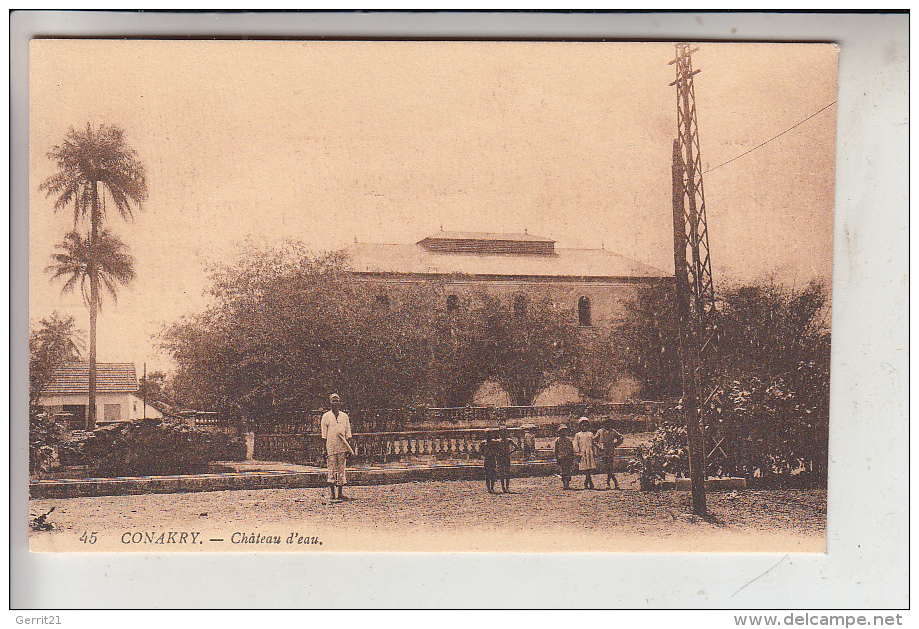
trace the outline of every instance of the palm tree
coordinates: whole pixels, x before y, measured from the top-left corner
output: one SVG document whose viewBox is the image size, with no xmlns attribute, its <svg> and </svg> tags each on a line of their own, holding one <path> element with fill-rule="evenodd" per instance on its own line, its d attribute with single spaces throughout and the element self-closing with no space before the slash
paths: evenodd
<svg viewBox="0 0 919 629">
<path fill-rule="evenodd" d="M 100 281 L 112 296 L 113 300 L 117 301 L 117 284 L 128 285 L 135 277 L 133 257 L 126 252 L 127 246 L 106 228 L 97 233 L 94 244 L 90 236 L 85 238 L 75 230 L 67 233 L 63 242 L 55 247 L 60 251 L 52 255 L 53 264 L 45 269 L 53 274 L 51 279 L 66 278 L 61 292 L 72 292 L 79 284 L 82 295 L 90 310 L 90 366 L 89 405 L 87 416 L 87 430 L 92 430 L 95 425 L 95 327 L 97 310 L 101 308 L 101 295 L 96 287 Z"/>
<path fill-rule="evenodd" d="M 44 181 L 39 188 L 51 196 L 56 196 L 54 207 L 56 211 L 73 204 L 75 228 L 80 219 L 89 218 L 90 229 L 85 260 L 88 264 L 80 286 L 85 288 L 85 278 L 89 279 L 90 338 L 89 359 L 89 397 L 88 420 L 91 425 L 95 425 L 96 356 L 96 310 L 100 302 L 98 265 L 106 260 L 101 250 L 98 254 L 94 251 L 101 242 L 102 223 L 106 214 L 106 191 L 120 215 L 126 220 L 133 219 L 133 209 L 140 209 L 147 195 L 145 170 L 135 151 L 125 144 L 123 130 L 116 126 L 102 125 L 96 130 L 88 122 L 85 131 L 70 129 L 63 143 L 55 147 L 46 155 L 58 165 L 58 172 Z"/>
</svg>

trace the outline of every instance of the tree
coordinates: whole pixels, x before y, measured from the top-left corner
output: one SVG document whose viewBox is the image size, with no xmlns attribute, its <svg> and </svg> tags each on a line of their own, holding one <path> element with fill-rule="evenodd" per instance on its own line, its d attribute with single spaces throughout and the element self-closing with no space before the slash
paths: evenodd
<svg viewBox="0 0 919 629">
<path fill-rule="evenodd" d="M 462 407 L 471 402 L 477 390 L 493 374 L 492 357 L 485 339 L 485 323 L 481 315 L 484 292 L 479 292 L 466 303 L 460 303 L 459 297 L 454 307 L 435 310 L 431 340 L 430 398 L 437 407 Z"/>
<path fill-rule="evenodd" d="M 568 380 L 578 363 L 579 349 L 577 328 L 564 313 L 557 311 L 548 297 L 539 295 L 517 296 L 512 306 L 491 295 L 484 295 L 481 316 L 484 323 L 484 339 L 486 359 L 492 375 L 509 395 L 513 404 L 520 406 L 532 405 L 537 396 L 555 382 Z"/>
<path fill-rule="evenodd" d="M 535 396 L 570 367 L 576 347 L 576 326 L 552 310 L 547 300 L 535 299 L 525 313 L 515 313 L 502 301 L 482 293 L 465 305 L 450 300 L 445 290 L 450 278 L 398 286 L 355 281 L 342 253 L 314 256 L 298 242 L 268 250 L 249 247 L 234 264 L 215 266 L 211 278 L 211 305 L 203 312 L 166 328 L 161 341 L 179 366 L 172 383 L 178 404 L 258 419 L 321 406 L 331 391 L 337 391 L 352 409 L 391 408 L 436 404 L 460 407 L 470 401 L 477 388 L 488 378 L 499 380 L 520 404 L 530 404 Z"/>
<path fill-rule="evenodd" d="M 98 265 L 104 260 L 103 251 L 95 252 L 101 241 L 102 224 L 106 216 L 106 198 L 110 198 L 118 212 L 125 220 L 132 219 L 134 209 L 139 209 L 147 194 L 146 172 L 135 151 L 125 144 L 123 130 L 116 126 L 102 125 L 95 130 L 88 122 L 85 131 L 69 130 L 62 144 L 54 147 L 47 155 L 58 166 L 58 172 L 45 180 L 38 188 L 56 199 L 54 205 L 55 212 L 72 204 L 74 212 L 74 227 L 82 219 L 89 219 L 90 228 L 87 244 L 89 252 L 86 258 L 89 262 L 86 272 L 89 282 L 90 335 L 88 424 L 91 428 L 95 423 L 96 361 L 96 327 L 97 307 L 100 302 Z"/>
<path fill-rule="evenodd" d="M 63 428 L 50 414 L 43 411 L 38 405 L 45 389 L 52 380 L 54 369 L 61 364 L 80 359 L 83 343 L 80 331 L 75 328 L 73 316 L 61 317 L 54 311 L 49 318 L 40 320 L 38 329 L 29 331 L 29 437 L 30 473 L 39 473 L 47 469 L 52 459 L 54 447 L 61 443 L 64 433 Z"/>
<path fill-rule="evenodd" d="M 29 370 L 29 399 L 30 407 L 36 406 L 44 391 L 51 380 L 54 369 L 58 366 L 67 362 L 80 360 L 84 344 L 80 331 L 76 329 L 74 320 L 72 316 L 61 317 L 55 310 L 48 318 L 40 320 L 38 329 L 30 331 L 29 342 L 30 365 Z"/>
<path fill-rule="evenodd" d="M 673 286 L 669 283 L 639 287 L 634 298 L 626 302 L 625 307 L 627 315 L 619 326 L 610 335 L 611 354 L 614 358 L 615 366 L 609 365 L 607 369 L 628 373 L 642 382 L 641 398 L 648 400 L 675 400 L 680 398 L 682 390 L 679 356 L 678 324 L 675 311 Z"/>
<path fill-rule="evenodd" d="M 724 384 L 718 410 L 729 433 L 747 443 L 751 464 L 767 475 L 788 473 L 803 468 L 820 480 L 825 480 L 828 449 L 830 364 L 829 296 L 823 281 L 813 280 L 803 287 L 786 286 L 771 280 L 762 284 L 729 288 L 723 291 L 721 371 L 720 378 Z"/>
<path fill-rule="evenodd" d="M 715 376 L 716 390 L 710 401 L 707 430 L 720 443 L 707 462 L 709 474 L 759 473 L 764 476 L 783 475 L 806 470 L 817 481 L 825 482 L 828 450 L 830 335 L 828 321 L 829 299 L 824 283 L 816 279 L 803 288 L 786 286 L 773 281 L 721 289 L 719 360 Z M 685 432 L 672 425 L 664 425 L 646 461 L 670 461 L 669 465 L 683 466 L 687 457 L 674 455 L 675 449 L 685 448 Z"/>
<path fill-rule="evenodd" d="M 174 324 L 164 331 L 163 344 L 173 355 L 178 366 L 173 383 L 179 404 L 229 413 L 244 412 L 251 417 L 264 417 L 291 410 L 313 408 L 325 403 L 330 391 L 338 391 L 347 403 L 370 407 L 400 407 L 424 401 L 430 364 L 430 336 L 436 300 L 434 287 L 428 284 L 407 288 L 384 303 L 382 289 L 352 281 L 341 253 L 313 256 L 298 243 L 270 250 L 249 247 L 233 265 L 218 265 L 212 270 L 210 294 L 213 304 L 201 314 Z"/>
<path fill-rule="evenodd" d="M 165 405 L 172 406 L 174 403 L 169 392 L 169 386 L 167 382 L 167 374 L 163 371 L 159 370 L 155 370 L 138 379 L 138 395 L 148 404 Z"/>
<path fill-rule="evenodd" d="M 125 251 L 126 245 L 117 237 L 104 228 L 97 235 L 94 247 L 90 238 L 85 238 L 75 231 L 68 232 L 63 242 L 56 247 L 59 251 L 52 255 L 53 264 L 47 267 L 46 271 L 52 273 L 52 280 L 66 278 L 61 292 L 72 292 L 79 284 L 84 300 L 90 308 L 90 386 L 89 407 L 87 415 L 87 429 L 92 430 L 95 425 L 93 408 L 95 403 L 95 314 L 101 306 L 101 295 L 97 287 L 101 281 L 112 296 L 113 300 L 117 300 L 117 284 L 128 285 L 135 277 L 133 258 Z"/>
</svg>

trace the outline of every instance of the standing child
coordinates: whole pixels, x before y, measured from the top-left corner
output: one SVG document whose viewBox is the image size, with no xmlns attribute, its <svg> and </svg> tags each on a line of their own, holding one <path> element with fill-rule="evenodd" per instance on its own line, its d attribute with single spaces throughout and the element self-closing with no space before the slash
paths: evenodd
<svg viewBox="0 0 919 629">
<path fill-rule="evenodd" d="M 585 480 L 584 489 L 595 489 L 591 474 L 595 472 L 596 468 L 596 458 L 594 452 L 594 436 L 590 429 L 590 422 L 586 417 L 582 417 L 578 423 L 579 432 L 574 436 L 574 449 L 576 454 L 579 458 L 579 471 L 585 474 Z"/>
<path fill-rule="evenodd" d="M 614 473 L 615 457 L 615 449 L 622 445 L 624 437 L 612 427 L 612 420 L 607 418 L 602 424 L 602 428 L 598 430 L 594 440 L 600 445 L 600 459 L 601 471 L 605 472 L 607 476 L 607 487 L 609 490 L 611 479 L 615 486 L 618 491 L 620 488 L 618 481 Z"/>
<path fill-rule="evenodd" d="M 507 427 L 502 425 L 500 429 L 500 440 L 496 441 L 498 477 L 500 477 L 502 490 L 505 494 L 509 492 L 509 486 L 511 462 L 510 456 L 512 452 L 520 450 L 519 446 L 514 440 L 509 438 L 509 433 Z"/>
<path fill-rule="evenodd" d="M 536 446 L 535 433 L 536 426 L 532 424 L 527 424 L 523 426 L 523 435 L 522 439 L 523 443 L 523 454 L 525 459 L 528 460 L 535 454 Z"/>
<path fill-rule="evenodd" d="M 569 431 L 567 425 L 561 424 L 557 430 L 558 437 L 555 441 L 555 456 L 563 485 L 563 489 L 568 490 L 571 479 L 571 474 L 575 457 L 574 447 L 568 435 Z"/>
<path fill-rule="evenodd" d="M 485 439 L 480 445 L 483 461 L 486 488 L 489 493 L 495 493 L 494 489 L 494 485 L 497 474 L 497 455 L 496 444 L 493 439 L 494 431 L 490 428 L 485 430 Z"/>
</svg>

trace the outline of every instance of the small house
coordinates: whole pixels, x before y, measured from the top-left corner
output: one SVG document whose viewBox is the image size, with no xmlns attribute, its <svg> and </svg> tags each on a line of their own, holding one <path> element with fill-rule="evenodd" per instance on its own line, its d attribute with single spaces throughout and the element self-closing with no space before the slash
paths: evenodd
<svg viewBox="0 0 919 629">
<path fill-rule="evenodd" d="M 139 394 L 139 386 L 134 363 L 97 363 L 96 398 L 96 423 L 101 424 L 150 418 L 162 418 L 163 414 L 148 403 L 145 405 Z M 51 383 L 47 386 L 39 404 L 54 415 L 68 414 L 68 429 L 83 429 L 86 423 L 89 389 L 89 364 L 84 362 L 62 364 L 53 371 Z"/>
</svg>

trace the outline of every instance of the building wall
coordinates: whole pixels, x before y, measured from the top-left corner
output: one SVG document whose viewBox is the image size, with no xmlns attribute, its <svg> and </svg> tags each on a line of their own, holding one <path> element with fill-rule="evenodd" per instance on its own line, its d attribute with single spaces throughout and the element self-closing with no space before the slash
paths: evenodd
<svg viewBox="0 0 919 629">
<path fill-rule="evenodd" d="M 636 296 L 640 286 L 657 284 L 661 279 L 638 280 L 618 279 L 605 280 L 601 279 L 582 280 L 517 278 L 499 279 L 451 279 L 442 279 L 445 295 L 456 294 L 462 305 L 471 306 L 477 292 L 484 289 L 491 295 L 500 296 L 510 304 L 517 295 L 526 295 L 532 298 L 547 297 L 555 303 L 560 310 L 570 313 L 572 321 L 578 321 L 578 305 L 581 297 L 590 299 L 591 325 L 595 327 L 611 327 L 624 320 L 627 315 L 625 304 Z M 411 285 L 426 281 L 422 278 L 390 276 L 376 276 L 366 275 L 359 278 L 365 284 L 379 288 L 380 294 L 386 294 L 392 303 L 399 299 L 399 293 Z"/>
<path fill-rule="evenodd" d="M 136 395 L 129 393 L 98 393 L 96 397 L 96 413 L 97 423 L 106 423 L 110 421 L 123 421 L 144 418 L 143 401 Z M 88 400 L 88 395 L 82 394 L 80 395 L 60 395 L 50 396 L 42 399 L 41 405 L 46 408 L 52 413 L 59 413 L 64 412 L 64 406 L 87 406 Z M 147 404 L 146 417 L 151 418 L 161 418 L 163 415 Z M 119 405 L 118 420 L 113 419 L 114 408 L 109 407 L 109 416 L 106 416 L 106 405 Z"/>
<path fill-rule="evenodd" d="M 473 301 L 483 288 L 490 295 L 498 296 L 511 306 L 516 295 L 525 295 L 532 299 L 549 298 L 560 311 L 567 312 L 573 323 L 579 321 L 578 306 L 581 297 L 587 297 L 590 301 L 591 326 L 582 328 L 589 338 L 599 341 L 601 331 L 611 329 L 625 320 L 627 316 L 626 304 L 636 297 L 641 286 L 649 286 L 670 281 L 669 278 L 591 280 L 527 278 L 477 279 L 473 278 L 447 279 L 439 278 L 444 287 L 444 309 L 449 295 L 457 295 L 461 306 L 474 307 Z M 412 285 L 429 280 L 428 278 L 398 276 L 394 275 L 365 275 L 358 278 L 364 283 L 375 288 L 373 292 L 386 295 L 392 305 L 398 303 L 400 293 L 409 289 Z M 558 383 L 540 394 L 535 403 L 552 405 L 582 401 L 577 387 L 564 383 Z M 502 406 L 510 403 L 508 395 L 496 381 L 486 381 L 473 396 L 473 404 Z M 631 378 L 623 377 L 612 383 L 608 401 L 623 402 L 636 396 L 642 384 Z"/>
<path fill-rule="evenodd" d="M 130 408 L 130 419 L 142 419 L 145 417 L 149 419 L 160 419 L 164 416 L 159 411 L 149 404 L 146 405 L 146 411 L 144 414 L 144 406 L 142 398 L 134 394 L 130 394 L 129 397 L 131 401 Z"/>
</svg>

